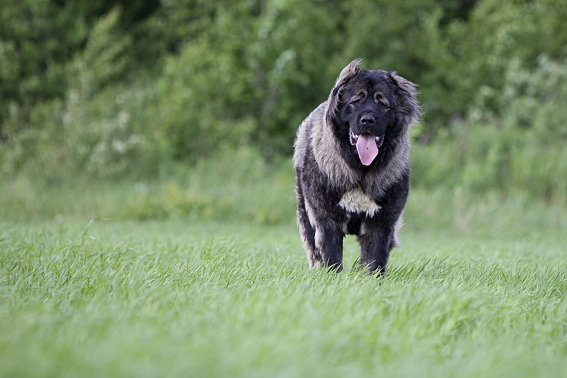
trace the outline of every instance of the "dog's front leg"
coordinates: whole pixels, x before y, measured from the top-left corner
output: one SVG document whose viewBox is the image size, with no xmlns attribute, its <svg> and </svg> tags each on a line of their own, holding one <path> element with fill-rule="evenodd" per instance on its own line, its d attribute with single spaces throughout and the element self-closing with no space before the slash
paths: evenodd
<svg viewBox="0 0 567 378">
<path fill-rule="evenodd" d="M 378 269 L 382 275 L 386 272 L 386 267 L 392 246 L 392 242 L 394 235 L 394 229 L 377 228 L 365 235 L 356 237 L 361 247 L 361 252 L 360 263 L 361 267 L 366 268 L 368 273 L 372 273 Z"/>
<path fill-rule="evenodd" d="M 316 247 L 322 259 L 322 266 L 327 267 L 338 272 L 342 271 L 343 267 L 342 263 L 343 251 L 343 240 L 344 234 L 338 227 L 328 220 L 323 220 L 317 223 L 315 238 Z"/>
</svg>

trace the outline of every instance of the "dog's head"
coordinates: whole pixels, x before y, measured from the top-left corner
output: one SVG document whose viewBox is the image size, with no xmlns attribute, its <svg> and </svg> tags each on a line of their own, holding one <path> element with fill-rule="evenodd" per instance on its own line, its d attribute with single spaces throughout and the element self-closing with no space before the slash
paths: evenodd
<svg viewBox="0 0 567 378">
<path fill-rule="evenodd" d="M 363 165 L 368 166 L 373 163 L 381 150 L 386 154 L 389 150 L 393 150 L 400 141 L 400 137 L 407 137 L 409 130 L 420 118 L 420 110 L 416 97 L 416 85 L 398 75 L 393 71 L 388 72 L 379 70 L 362 70 L 358 69 L 362 59 L 356 59 L 343 69 L 329 97 L 327 112 L 327 121 L 330 125 L 341 146 L 352 155 L 357 155 Z"/>
</svg>

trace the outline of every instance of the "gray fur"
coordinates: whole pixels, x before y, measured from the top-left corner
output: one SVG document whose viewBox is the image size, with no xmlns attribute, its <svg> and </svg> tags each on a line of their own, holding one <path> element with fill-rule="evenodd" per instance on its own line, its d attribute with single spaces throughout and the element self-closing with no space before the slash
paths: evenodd
<svg viewBox="0 0 567 378">
<path fill-rule="evenodd" d="M 421 112 L 417 99 L 416 85 L 392 72 L 359 70 L 361 59 L 355 59 L 343 69 L 330 93 L 328 100 L 316 108 L 300 125 L 294 145 L 294 167 L 296 174 L 296 193 L 298 205 L 298 223 L 303 245 L 309 260 L 310 267 L 321 266 L 342 270 L 342 239 L 345 234 L 355 233 L 361 246 L 360 264 L 370 272 L 377 270 L 384 272 L 391 248 L 399 245 L 397 233 L 402 224 L 402 215 L 409 189 L 409 132 L 412 126 L 420 120 Z M 364 136 L 375 136 L 379 155 L 366 166 L 359 161 L 355 141 Z M 373 117 L 370 126 L 361 119 L 369 116 Z M 377 144 L 381 137 L 383 144 Z"/>
</svg>

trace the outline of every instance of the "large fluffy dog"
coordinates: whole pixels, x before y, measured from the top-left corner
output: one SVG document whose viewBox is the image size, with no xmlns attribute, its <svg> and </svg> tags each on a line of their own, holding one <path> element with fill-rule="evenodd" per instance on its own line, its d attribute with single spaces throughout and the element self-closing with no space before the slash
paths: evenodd
<svg viewBox="0 0 567 378">
<path fill-rule="evenodd" d="M 293 160 L 296 178 L 297 216 L 303 245 L 308 257 L 310 267 L 321 266 L 342 271 L 343 237 L 347 234 L 355 234 L 361 248 L 360 264 L 370 272 L 377 270 L 384 273 L 391 248 L 398 246 L 397 232 L 402 223 L 402 215 L 408 195 L 410 171 L 409 164 L 409 130 L 420 118 L 421 113 L 416 97 L 416 85 L 392 72 L 357 69 L 362 60 L 356 59 L 342 70 L 328 99 L 313 111 L 302 123 L 298 130 Z"/>
</svg>

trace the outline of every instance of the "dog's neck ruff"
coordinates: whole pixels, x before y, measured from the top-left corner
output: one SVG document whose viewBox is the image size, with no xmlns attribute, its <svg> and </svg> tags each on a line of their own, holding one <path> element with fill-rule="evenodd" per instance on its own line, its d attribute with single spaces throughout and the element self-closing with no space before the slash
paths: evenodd
<svg viewBox="0 0 567 378">
<path fill-rule="evenodd" d="M 327 123 L 328 103 L 324 109 L 322 117 L 316 118 L 312 136 L 312 147 L 314 156 L 317 163 L 320 168 L 329 178 L 332 183 L 342 183 L 356 185 L 360 178 L 356 171 L 351 168 L 343 157 L 337 140 L 334 136 L 333 132 Z"/>
</svg>

